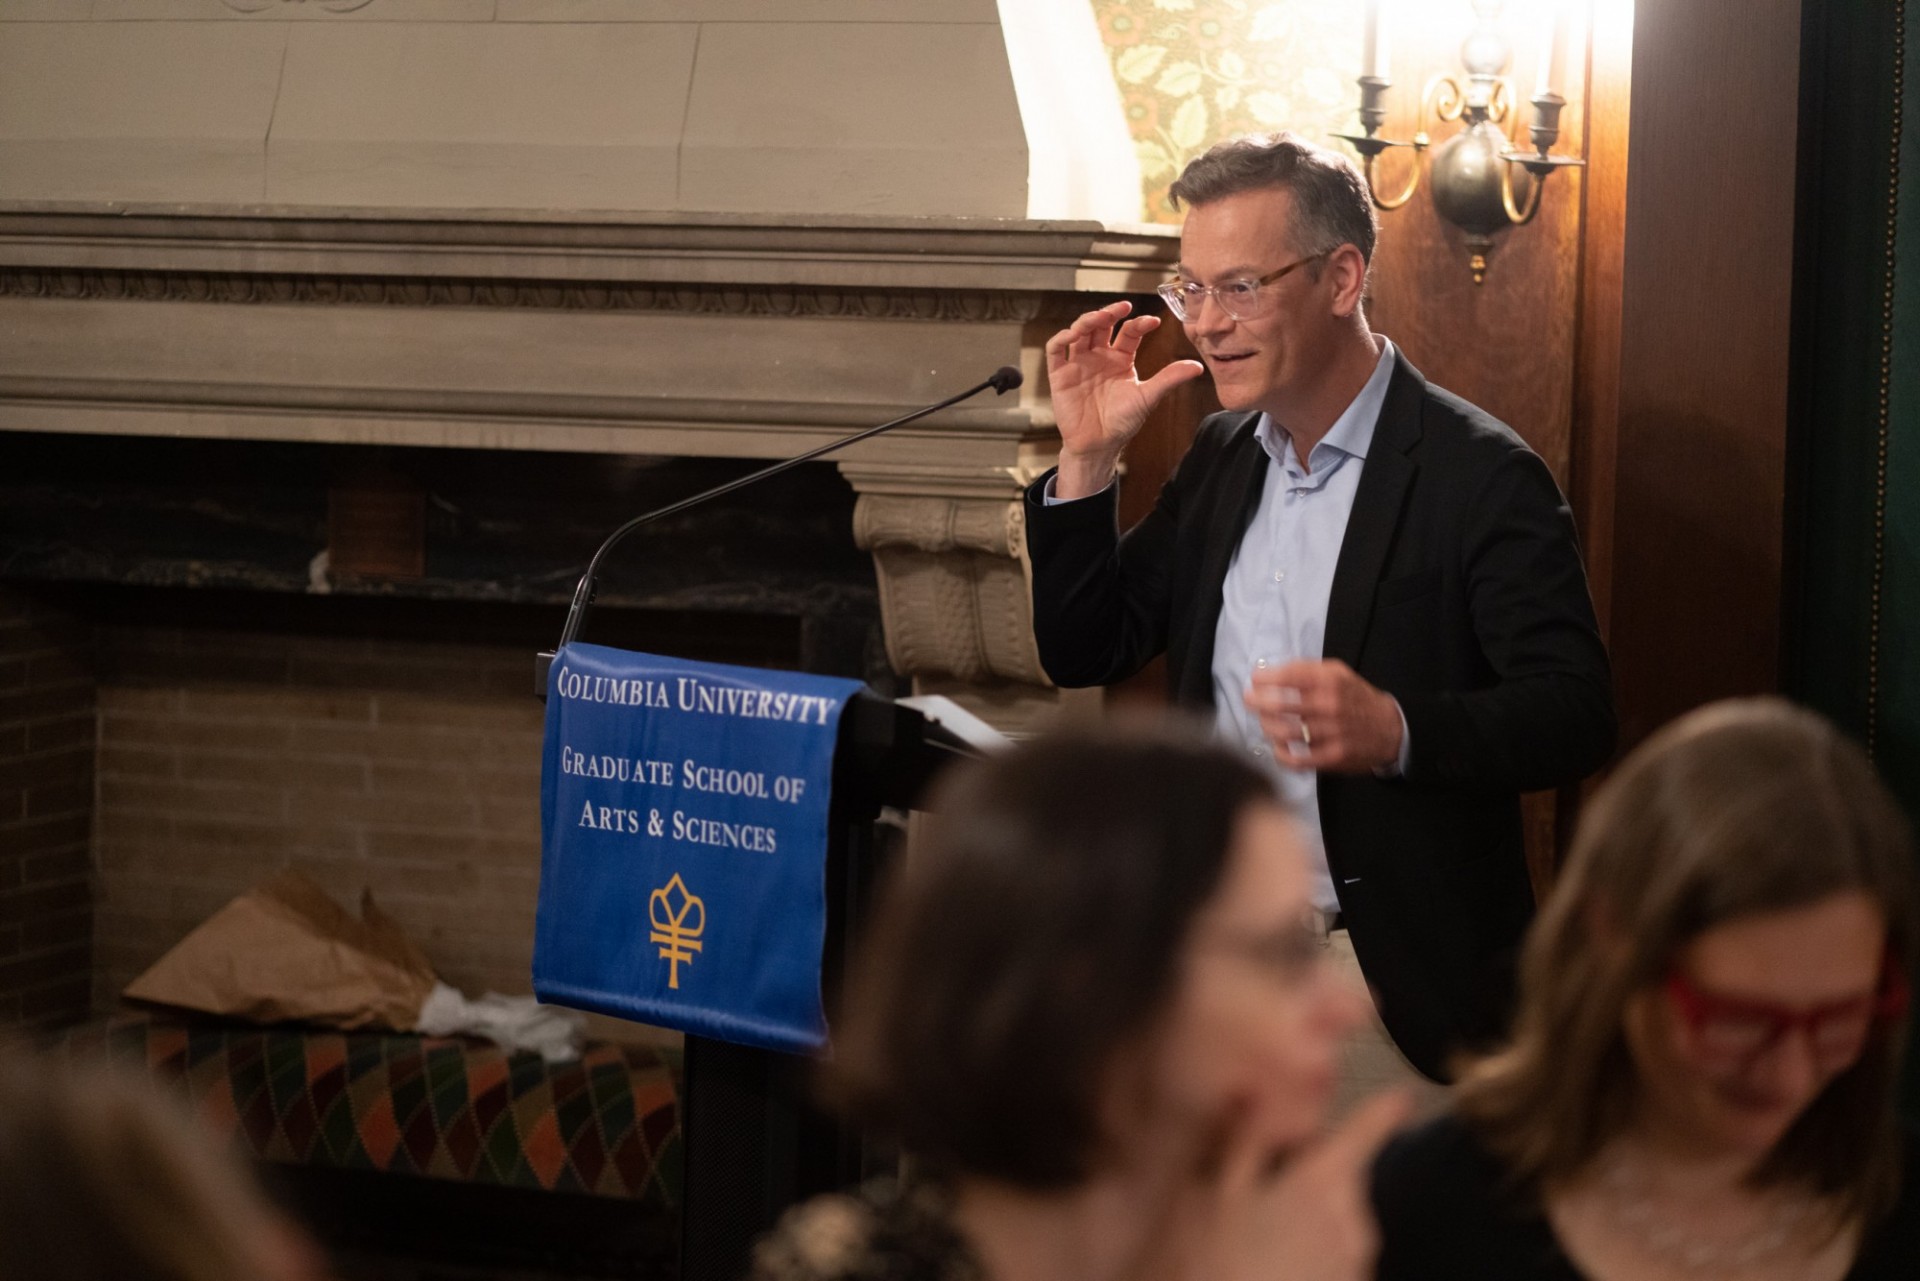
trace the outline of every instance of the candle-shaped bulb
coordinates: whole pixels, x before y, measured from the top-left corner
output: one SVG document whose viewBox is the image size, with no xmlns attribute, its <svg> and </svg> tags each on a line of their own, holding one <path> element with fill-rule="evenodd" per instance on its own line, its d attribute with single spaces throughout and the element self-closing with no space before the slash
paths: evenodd
<svg viewBox="0 0 1920 1281">
<path fill-rule="evenodd" d="M 1544 25 L 1537 68 L 1536 97 L 1554 93 L 1565 84 L 1565 55 L 1567 16 L 1564 3 L 1558 0 L 1550 7 L 1548 21 Z"/>
<path fill-rule="evenodd" d="M 1388 40 L 1382 13 L 1384 0 L 1366 0 L 1364 11 L 1363 46 L 1361 65 L 1361 75 L 1390 80 L 1390 60 Z"/>
</svg>

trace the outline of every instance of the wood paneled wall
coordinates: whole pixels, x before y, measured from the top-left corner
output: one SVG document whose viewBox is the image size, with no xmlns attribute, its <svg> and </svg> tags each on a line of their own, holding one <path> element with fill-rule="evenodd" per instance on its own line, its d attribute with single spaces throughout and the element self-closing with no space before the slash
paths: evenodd
<svg viewBox="0 0 1920 1281">
<path fill-rule="evenodd" d="M 1374 318 L 1433 379 L 1509 420 L 1555 468 L 1575 505 L 1597 608 L 1612 651 L 1623 752 L 1677 714 L 1719 697 L 1774 691 L 1779 686 L 1800 69 L 1801 0 L 1644 0 L 1628 5 L 1594 3 L 1585 89 L 1569 107 L 1562 149 L 1578 138 L 1589 166 L 1548 196 L 1537 224 L 1508 233 L 1477 296 L 1435 273 L 1437 256 L 1410 263 L 1406 250 L 1432 243 L 1431 213 L 1387 215 Z"/>
<path fill-rule="evenodd" d="M 1572 168 L 1550 179 L 1534 222 L 1498 234 L 1483 284 L 1474 284 L 1461 232 L 1441 219 L 1432 205 L 1428 180 L 1405 206 L 1382 214 L 1369 316 L 1375 329 L 1392 339 L 1429 380 L 1470 400 L 1515 428 L 1548 463 L 1565 489 L 1570 478 L 1575 333 L 1577 326 L 1587 172 Z M 1568 100 L 1559 150 L 1579 154 L 1587 111 L 1584 78 L 1563 91 Z M 1395 149 L 1377 162 L 1376 186 L 1393 194 L 1413 160 L 1411 149 Z M 1416 127 L 1411 103 L 1402 101 L 1389 117 L 1387 135 L 1406 138 Z M 1438 67 L 1408 67 L 1396 76 L 1417 86 Z M 1442 125 L 1435 142 L 1451 136 L 1456 126 Z"/>
<path fill-rule="evenodd" d="M 1720 697 L 1771 691 L 1779 687 L 1791 315 L 1795 248 L 1795 162 L 1799 115 L 1801 4 L 1798 0 L 1640 0 L 1635 15 L 1630 175 L 1621 284 L 1622 331 L 1611 513 L 1612 652 L 1625 747 L 1687 709 Z M 1608 505 L 1602 492 L 1589 497 L 1596 509 Z"/>
</svg>

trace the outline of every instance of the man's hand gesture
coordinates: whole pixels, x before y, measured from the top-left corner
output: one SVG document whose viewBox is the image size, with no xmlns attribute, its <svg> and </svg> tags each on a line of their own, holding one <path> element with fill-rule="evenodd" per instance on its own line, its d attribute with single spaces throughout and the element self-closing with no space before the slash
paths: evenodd
<svg viewBox="0 0 1920 1281">
<path fill-rule="evenodd" d="M 1397 765 L 1402 746 L 1403 724 L 1398 703 L 1338 660 L 1301 660 L 1254 672 L 1243 696 L 1246 706 L 1256 714 L 1279 762 L 1294 769 L 1353 773 L 1382 770 Z"/>
<path fill-rule="evenodd" d="M 1172 388 L 1204 374 L 1204 366 L 1193 360 L 1175 361 L 1142 383 L 1136 374 L 1135 357 L 1142 340 L 1161 324 L 1158 317 L 1148 315 L 1129 319 L 1131 304 L 1121 301 L 1083 315 L 1048 341 L 1045 349 L 1052 402 L 1062 441 L 1054 495 L 1062 499 L 1081 498 L 1100 491 L 1110 483 L 1124 447 L 1143 426 L 1149 413 Z"/>
</svg>

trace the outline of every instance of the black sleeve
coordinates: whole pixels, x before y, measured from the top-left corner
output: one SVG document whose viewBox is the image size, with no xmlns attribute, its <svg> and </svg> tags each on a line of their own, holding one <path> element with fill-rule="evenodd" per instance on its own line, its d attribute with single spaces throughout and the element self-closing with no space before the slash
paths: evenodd
<svg viewBox="0 0 1920 1281">
<path fill-rule="evenodd" d="M 1475 638 L 1496 679 L 1480 689 L 1410 693 L 1399 698 L 1411 740 L 1407 776 L 1412 781 L 1524 791 L 1563 785 L 1591 774 L 1611 756 L 1616 736 L 1610 669 L 1595 618 L 1570 511 L 1543 461 L 1526 449 L 1515 449 L 1500 461 L 1466 509 L 1463 574 Z"/>
<path fill-rule="evenodd" d="M 1122 539 L 1117 532 L 1117 483 L 1100 494 L 1048 507 L 1043 499 L 1052 471 L 1028 489 L 1024 505 L 1027 543 L 1031 563 L 1034 634 L 1042 667 L 1058 686 L 1073 688 L 1106 684 L 1132 675 L 1167 648 L 1170 622 L 1173 549 L 1182 511 L 1178 473 L 1164 485 L 1154 509 Z"/>
</svg>

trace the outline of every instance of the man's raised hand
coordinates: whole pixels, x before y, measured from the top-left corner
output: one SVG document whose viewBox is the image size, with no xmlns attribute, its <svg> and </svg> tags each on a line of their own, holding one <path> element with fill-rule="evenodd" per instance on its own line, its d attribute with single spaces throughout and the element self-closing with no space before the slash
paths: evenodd
<svg viewBox="0 0 1920 1281">
<path fill-rule="evenodd" d="M 1174 361 L 1143 383 L 1138 377 L 1134 359 L 1142 340 L 1160 324 L 1159 317 L 1147 315 L 1129 319 L 1131 304 L 1120 301 L 1082 315 L 1050 340 L 1045 347 L 1052 403 L 1063 444 L 1053 493 L 1060 499 L 1080 498 L 1098 492 L 1110 483 L 1124 446 L 1138 433 L 1152 409 L 1174 387 L 1204 374 L 1204 366 L 1193 360 Z"/>
</svg>

